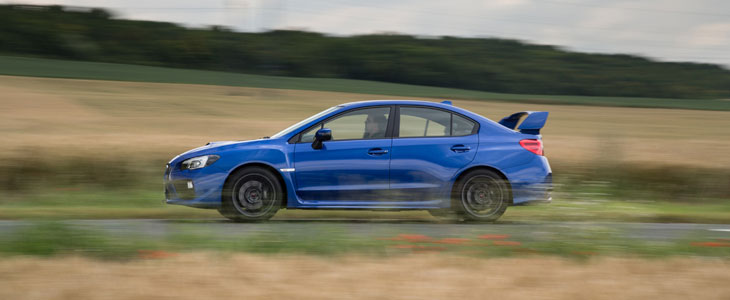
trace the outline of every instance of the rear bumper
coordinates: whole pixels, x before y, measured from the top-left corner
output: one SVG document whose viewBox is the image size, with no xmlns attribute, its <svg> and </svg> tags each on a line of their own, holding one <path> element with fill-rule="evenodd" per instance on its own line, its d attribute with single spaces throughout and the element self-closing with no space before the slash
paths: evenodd
<svg viewBox="0 0 730 300">
<path fill-rule="evenodd" d="M 552 202 L 553 183 L 552 172 L 548 160 L 543 156 L 539 156 L 538 160 L 534 161 L 530 168 L 524 169 L 528 171 L 520 174 L 520 180 L 511 180 L 513 199 L 513 205 L 521 205 L 531 203 L 548 202 Z"/>
<path fill-rule="evenodd" d="M 513 186 L 513 205 L 520 205 L 536 203 L 550 203 L 552 200 L 553 183 L 552 185 L 552 175 L 551 173 L 547 175 L 542 183 L 525 184 Z"/>
</svg>

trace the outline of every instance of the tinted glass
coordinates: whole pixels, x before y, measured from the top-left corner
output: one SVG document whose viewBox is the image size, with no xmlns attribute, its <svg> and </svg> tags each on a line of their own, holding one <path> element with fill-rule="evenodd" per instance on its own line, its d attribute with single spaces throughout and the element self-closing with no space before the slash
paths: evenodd
<svg viewBox="0 0 730 300">
<path fill-rule="evenodd" d="M 301 142 L 312 142 L 314 139 L 314 134 L 321 128 L 329 128 L 332 132 L 332 140 L 372 139 L 385 138 L 387 127 L 390 107 L 379 107 L 377 108 L 361 109 L 346 113 L 334 119 L 328 120 L 323 126 L 319 125 L 307 131 L 302 134 Z"/>
<path fill-rule="evenodd" d="M 451 132 L 451 113 L 439 110 L 426 108 L 406 107 L 400 107 L 400 117 L 399 136 L 402 137 L 449 136 Z"/>
<path fill-rule="evenodd" d="M 473 131 L 475 124 L 474 122 L 470 120 L 455 114 L 453 114 L 452 125 L 452 136 L 459 136 L 470 135 Z"/>
</svg>

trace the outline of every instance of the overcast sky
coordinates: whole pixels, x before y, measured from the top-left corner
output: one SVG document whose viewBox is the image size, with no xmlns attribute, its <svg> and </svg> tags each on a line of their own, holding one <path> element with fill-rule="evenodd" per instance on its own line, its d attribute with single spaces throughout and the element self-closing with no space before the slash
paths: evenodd
<svg viewBox="0 0 730 300">
<path fill-rule="evenodd" d="M 561 46 L 567 49 L 584 52 L 637 54 L 665 61 L 687 61 L 717 63 L 730 69 L 730 1 L 726 0 L 496 0 L 489 1 L 453 0 L 211 0 L 18 0 L 4 3 L 55 4 L 109 8 L 120 18 L 167 21 L 192 26 L 223 25 L 239 31 L 260 31 L 274 29 L 299 29 L 341 35 L 390 32 L 429 36 L 497 37 L 523 40 L 528 42 Z"/>
</svg>

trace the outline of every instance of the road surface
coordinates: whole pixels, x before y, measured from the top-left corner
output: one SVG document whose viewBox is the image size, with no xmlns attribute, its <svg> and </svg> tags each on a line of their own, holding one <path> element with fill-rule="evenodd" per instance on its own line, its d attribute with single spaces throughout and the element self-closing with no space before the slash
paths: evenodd
<svg viewBox="0 0 730 300">
<path fill-rule="evenodd" d="M 603 234 L 607 237 L 635 239 L 646 241 L 662 241 L 730 239 L 730 225 L 724 224 L 632 223 L 545 222 L 480 224 L 443 223 L 424 221 L 400 220 L 326 219 L 300 219 L 278 220 L 261 223 L 234 223 L 222 219 L 188 220 L 150 219 L 116 219 L 114 220 L 67 220 L 59 222 L 81 228 L 90 229 L 116 236 L 131 236 L 153 238 L 164 238 L 179 233 L 204 235 L 213 238 L 244 238 L 248 236 L 262 234 L 285 234 L 299 236 L 326 234 L 336 234 L 341 237 L 366 238 L 386 238 L 401 234 L 421 234 L 436 238 L 461 237 L 474 237 L 485 234 L 506 234 L 517 240 L 547 240 L 565 237 L 577 238 L 584 237 L 596 238 Z M 37 223 L 30 221 L 13 221 L 5 220 L 0 222 L 0 237 L 10 235 L 18 230 Z"/>
</svg>

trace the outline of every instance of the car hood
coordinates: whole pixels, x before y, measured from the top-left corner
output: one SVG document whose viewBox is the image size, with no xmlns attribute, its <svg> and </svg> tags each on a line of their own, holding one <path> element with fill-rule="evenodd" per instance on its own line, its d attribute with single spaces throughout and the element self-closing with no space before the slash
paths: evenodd
<svg viewBox="0 0 730 300">
<path fill-rule="evenodd" d="M 250 145 L 266 143 L 272 140 L 270 139 L 256 139 L 258 140 L 238 141 L 221 141 L 209 142 L 205 145 L 197 148 L 192 149 L 182 153 L 171 159 L 169 163 L 172 164 L 177 161 L 186 159 L 198 156 L 205 155 L 215 154 L 218 152 L 226 150 L 231 148 Z"/>
</svg>

